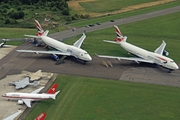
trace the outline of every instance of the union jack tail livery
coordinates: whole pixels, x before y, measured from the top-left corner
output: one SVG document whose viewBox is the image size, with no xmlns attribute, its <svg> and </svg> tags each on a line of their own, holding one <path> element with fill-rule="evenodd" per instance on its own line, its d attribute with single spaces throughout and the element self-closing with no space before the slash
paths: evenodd
<svg viewBox="0 0 180 120">
<path fill-rule="evenodd" d="M 46 115 L 46 113 L 41 113 L 38 117 L 33 120 L 44 120 Z"/>
<path fill-rule="evenodd" d="M 47 29 L 44 33 L 44 31 L 41 26 L 37 20 L 35 20 L 36 25 L 38 30 L 38 33 L 35 34 L 38 36 L 42 36 L 43 35 L 47 36 L 47 35 L 49 31 Z"/>
<path fill-rule="evenodd" d="M 47 93 L 51 94 L 55 94 L 56 93 L 56 89 L 58 84 L 56 82 L 49 90 Z"/>
<path fill-rule="evenodd" d="M 116 31 L 117 37 L 118 38 L 114 40 L 117 42 L 121 42 L 122 41 L 126 42 L 127 37 L 125 36 L 124 38 L 121 32 L 117 26 L 115 24 L 114 26 Z"/>
</svg>

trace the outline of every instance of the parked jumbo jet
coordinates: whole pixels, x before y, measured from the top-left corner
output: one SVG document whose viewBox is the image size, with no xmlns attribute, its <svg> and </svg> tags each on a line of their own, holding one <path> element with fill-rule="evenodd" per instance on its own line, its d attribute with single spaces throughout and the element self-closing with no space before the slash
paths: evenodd
<svg viewBox="0 0 180 120">
<path fill-rule="evenodd" d="M 138 47 L 126 42 L 127 38 L 126 36 L 123 36 L 118 27 L 114 25 L 116 32 L 117 36 L 117 40 L 116 38 L 115 41 L 110 41 L 104 40 L 104 42 L 108 42 L 118 44 L 122 47 L 127 51 L 133 55 L 134 55 L 138 58 L 132 57 L 118 57 L 112 56 L 96 55 L 99 57 L 111 58 L 115 58 L 119 60 L 123 59 L 126 60 L 130 60 L 134 61 L 138 63 L 142 62 L 151 63 L 155 64 L 160 65 L 170 70 L 168 71 L 171 72 L 172 70 L 179 69 L 178 65 L 170 58 L 163 56 L 164 53 L 167 56 L 169 54 L 168 52 L 164 50 L 166 45 L 166 44 L 163 40 L 163 43 L 153 52 L 148 51 Z"/>
<path fill-rule="evenodd" d="M 1 96 L 4 97 L 8 99 L 8 100 L 12 99 L 16 99 L 18 100 L 18 104 L 22 104 L 24 103 L 28 106 L 26 107 L 31 107 L 31 102 L 33 101 L 44 100 L 51 99 L 55 99 L 57 94 L 61 91 L 57 91 L 56 93 L 57 84 L 54 84 L 49 90 L 48 92 L 41 94 L 36 94 L 41 91 L 44 87 L 42 87 L 30 93 L 20 93 L 16 92 L 6 93 Z"/>
<path fill-rule="evenodd" d="M 49 46 L 57 50 L 58 51 L 44 51 L 28 50 L 16 50 L 19 52 L 30 52 L 38 54 L 41 53 L 47 54 L 51 54 L 55 60 L 57 60 L 56 64 L 58 64 L 62 63 L 63 59 L 68 56 L 72 56 L 79 60 L 85 61 L 84 62 L 84 63 L 88 62 L 92 60 L 91 56 L 84 50 L 80 48 L 83 42 L 86 37 L 86 36 L 83 32 L 83 36 L 78 40 L 73 44 L 75 45 L 68 45 L 66 44 L 49 37 L 47 35 L 49 31 L 45 31 L 45 33 L 42 28 L 38 22 L 39 21 L 35 20 L 39 33 L 38 32 L 37 36 L 29 35 L 25 35 L 25 36 L 37 38 L 41 38 L 44 43 Z M 58 55 L 62 55 L 63 56 L 59 59 Z"/>
</svg>

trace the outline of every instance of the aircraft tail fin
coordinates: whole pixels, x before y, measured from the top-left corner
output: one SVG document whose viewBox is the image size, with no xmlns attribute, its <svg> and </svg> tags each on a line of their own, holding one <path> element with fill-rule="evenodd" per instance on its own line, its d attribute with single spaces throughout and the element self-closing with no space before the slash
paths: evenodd
<svg viewBox="0 0 180 120">
<path fill-rule="evenodd" d="M 56 93 L 56 89 L 58 84 L 56 83 L 48 90 L 49 91 L 45 93 L 54 94 Z"/>
<path fill-rule="evenodd" d="M 119 26 L 114 25 L 116 31 L 117 39 L 114 40 L 117 42 L 122 42 L 120 41 L 126 42 L 127 37 L 126 36 L 124 37 L 118 27 Z"/>
<path fill-rule="evenodd" d="M 33 84 L 35 86 L 39 85 L 40 82 L 38 81 L 34 81 Z"/>
<path fill-rule="evenodd" d="M 33 120 L 44 120 L 46 115 L 46 113 L 41 113 L 38 117 Z"/>
<path fill-rule="evenodd" d="M 44 31 L 41 26 L 37 20 L 35 20 L 38 31 L 39 32 L 35 34 L 38 36 L 43 36 L 41 35 L 47 36 L 47 35 L 49 31 L 47 29 L 44 33 Z"/>
<path fill-rule="evenodd" d="M 4 40 L 4 42 L 0 44 L 0 47 L 3 47 L 6 43 L 6 39 L 2 39 Z"/>
</svg>

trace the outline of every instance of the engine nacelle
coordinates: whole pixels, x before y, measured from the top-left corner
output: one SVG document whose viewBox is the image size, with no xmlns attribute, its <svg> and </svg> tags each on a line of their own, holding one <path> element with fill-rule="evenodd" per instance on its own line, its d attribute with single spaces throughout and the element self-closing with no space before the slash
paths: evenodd
<svg viewBox="0 0 180 120">
<path fill-rule="evenodd" d="M 58 60 L 59 60 L 59 57 L 58 56 L 53 54 L 52 57 L 53 59 Z"/>
<path fill-rule="evenodd" d="M 23 101 L 22 100 L 18 100 L 18 104 L 21 105 L 23 104 Z"/>
<path fill-rule="evenodd" d="M 169 54 L 169 52 L 165 50 L 163 51 L 163 55 L 164 55 L 168 56 Z"/>
</svg>

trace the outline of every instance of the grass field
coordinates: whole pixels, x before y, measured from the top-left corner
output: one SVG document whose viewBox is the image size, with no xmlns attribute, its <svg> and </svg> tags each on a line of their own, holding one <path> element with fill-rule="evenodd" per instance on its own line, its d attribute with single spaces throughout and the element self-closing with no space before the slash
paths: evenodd
<svg viewBox="0 0 180 120">
<path fill-rule="evenodd" d="M 24 34 L 32 35 L 36 35 L 37 31 L 37 30 L 36 28 L 32 29 L 18 28 L 6 28 L 0 27 L 0 32 L 1 30 L 0 35 L 0 39 L 7 38 L 25 38 Z M 42 26 L 44 30 L 49 30 L 49 34 L 54 33 L 61 31 L 67 30 L 68 29 L 64 26 L 60 26 L 56 28 L 51 27 L 47 26 L 47 27 Z M 35 25 L 35 22 L 34 23 Z"/>
<path fill-rule="evenodd" d="M 128 6 L 140 4 L 145 3 L 157 1 L 158 0 L 99 0 L 95 1 L 85 2 L 80 2 L 80 4 L 84 9 L 85 7 L 85 11 L 90 12 L 94 12 L 98 13 L 107 12 L 119 10 L 123 8 Z"/>
<path fill-rule="evenodd" d="M 30 29 L 16 28 L 0 28 L 0 32 L 1 30 L 0 34 L 0 38 L 25 38 L 24 35 L 25 34 L 35 35 L 37 31 L 37 29 Z"/>
<path fill-rule="evenodd" d="M 174 87 L 163 86 L 146 84 L 129 82 L 101 79 L 94 78 L 82 77 L 63 75 L 59 75 L 54 83 L 58 83 L 58 87 L 57 90 L 62 90 L 57 96 L 56 100 L 39 101 L 30 113 L 25 120 L 31 120 L 43 112 L 47 113 L 45 120 L 93 120 L 102 120 L 106 119 L 115 120 L 138 120 L 142 119 L 147 120 L 170 120 L 168 119 L 179 120 L 180 116 L 179 114 L 180 110 L 179 108 L 180 104 L 179 100 L 180 98 L 180 88 Z"/>
<path fill-rule="evenodd" d="M 132 16 L 141 14 L 150 12 L 159 10 L 168 8 L 178 6 L 180 5 L 180 1 L 178 1 L 170 3 L 157 6 L 146 8 L 138 10 L 130 11 L 132 12 L 127 12 L 119 14 L 112 15 L 108 16 L 102 17 L 97 18 L 83 21 L 76 22 L 76 23 L 69 24 L 70 26 L 79 27 L 84 27 L 86 25 L 92 24 L 96 24 L 98 22 L 102 23 L 103 22 L 107 22 L 107 21 L 119 19 Z"/>
<path fill-rule="evenodd" d="M 179 54 L 177 51 L 179 50 L 180 42 L 179 25 L 180 27 L 180 12 L 170 14 L 149 19 L 141 21 L 131 23 L 123 25 L 120 25 L 119 27 L 123 35 L 128 37 L 127 42 L 131 43 L 138 46 L 150 51 L 154 51 L 157 47 L 159 47 L 163 39 L 167 43 L 166 50 L 170 53 L 169 57 L 175 60 L 175 62 L 180 63 L 180 59 Z M 122 48 L 119 46 L 120 45 L 103 42 L 103 40 L 114 40 L 116 37 L 116 35 L 114 27 L 110 27 L 112 28 L 107 28 L 102 30 L 91 32 L 86 34 L 85 44 L 82 45 L 82 48 L 86 50 L 92 55 L 95 53 L 107 55 L 120 56 L 128 56 L 127 52 Z M 73 44 L 77 39 L 76 37 L 75 39 L 66 41 L 65 42 L 69 44 Z M 79 37 L 81 36 L 80 34 Z"/>
</svg>

